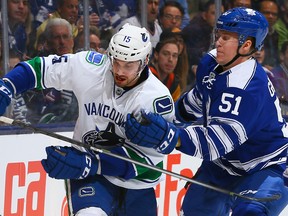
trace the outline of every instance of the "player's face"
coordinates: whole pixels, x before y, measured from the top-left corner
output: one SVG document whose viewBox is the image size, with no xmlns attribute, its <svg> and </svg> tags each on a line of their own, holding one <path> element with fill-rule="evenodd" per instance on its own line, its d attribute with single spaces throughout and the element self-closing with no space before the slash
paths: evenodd
<svg viewBox="0 0 288 216">
<path fill-rule="evenodd" d="M 139 77 L 138 74 L 139 74 L 140 66 L 140 61 L 135 61 L 131 62 L 123 61 L 117 59 L 113 59 L 112 67 L 114 78 L 115 84 L 120 87 L 129 87 L 135 85 Z"/>
<path fill-rule="evenodd" d="M 225 31 L 221 30 L 218 30 L 215 34 L 215 40 L 217 53 L 216 58 L 217 62 L 221 65 L 224 65 L 231 61 L 235 56 L 237 54 L 238 44 L 238 35 L 235 33 Z M 235 65 L 231 65 L 231 67 L 233 66 Z"/>
</svg>

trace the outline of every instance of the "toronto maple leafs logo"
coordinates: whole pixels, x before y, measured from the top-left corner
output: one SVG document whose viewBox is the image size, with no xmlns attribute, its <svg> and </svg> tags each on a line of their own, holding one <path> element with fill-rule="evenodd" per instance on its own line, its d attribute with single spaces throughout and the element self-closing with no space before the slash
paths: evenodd
<svg viewBox="0 0 288 216">
<path fill-rule="evenodd" d="M 232 11 L 229 10 L 225 12 L 221 15 L 225 16 L 229 15 Z"/>
<path fill-rule="evenodd" d="M 248 15 L 255 16 L 256 15 L 256 11 L 252 9 L 248 8 L 245 9 Z"/>
<path fill-rule="evenodd" d="M 213 85 L 213 83 L 216 79 L 215 78 L 215 73 L 211 72 L 210 72 L 209 76 L 205 76 L 202 81 L 202 84 L 206 86 L 208 88 L 206 89 L 211 89 Z"/>
<path fill-rule="evenodd" d="M 84 134 L 82 139 L 84 143 L 89 144 L 89 145 L 94 147 L 108 149 L 116 146 L 120 146 L 124 144 L 125 140 L 125 139 L 119 136 L 115 133 L 115 125 L 111 123 L 110 123 L 106 126 L 108 127 L 104 130 L 99 130 L 97 126 L 95 130 L 88 131 L 88 132 Z"/>
</svg>

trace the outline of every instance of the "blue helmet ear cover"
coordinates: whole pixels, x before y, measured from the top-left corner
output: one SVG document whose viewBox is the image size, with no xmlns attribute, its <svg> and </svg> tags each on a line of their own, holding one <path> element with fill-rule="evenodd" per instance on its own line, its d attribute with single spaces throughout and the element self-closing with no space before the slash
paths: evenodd
<svg viewBox="0 0 288 216">
<path fill-rule="evenodd" d="M 249 8 L 241 7 L 236 7 L 238 8 L 233 8 L 223 13 L 218 19 L 216 25 L 216 30 L 222 30 L 239 34 L 239 46 L 243 44 L 247 39 L 249 37 L 253 37 L 255 40 L 255 49 L 260 51 L 263 45 L 264 40 L 268 32 L 268 23 L 264 15 L 257 11 Z"/>
</svg>

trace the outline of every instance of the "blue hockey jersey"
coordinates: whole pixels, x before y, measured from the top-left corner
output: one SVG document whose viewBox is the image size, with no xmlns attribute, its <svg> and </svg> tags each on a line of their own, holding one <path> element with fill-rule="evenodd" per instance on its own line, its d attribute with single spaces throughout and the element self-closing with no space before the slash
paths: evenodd
<svg viewBox="0 0 288 216">
<path fill-rule="evenodd" d="M 282 117 L 278 99 L 275 93 L 273 86 L 262 67 L 253 57 L 238 65 L 226 71 L 222 71 L 222 67 L 218 65 L 215 58 L 217 50 L 213 50 L 204 56 L 198 67 L 197 76 L 196 87 L 186 94 L 182 96 L 176 104 L 176 115 L 179 120 L 195 120 L 195 118 L 202 118 L 203 124 L 199 125 L 191 125 L 182 130 L 180 134 L 182 144 L 179 150 L 187 154 L 207 160 L 211 160 L 220 167 L 226 170 L 232 175 L 240 176 L 245 175 L 275 164 L 282 164 L 284 170 L 286 158 L 286 149 L 288 145 L 288 133 L 286 121 Z"/>
</svg>

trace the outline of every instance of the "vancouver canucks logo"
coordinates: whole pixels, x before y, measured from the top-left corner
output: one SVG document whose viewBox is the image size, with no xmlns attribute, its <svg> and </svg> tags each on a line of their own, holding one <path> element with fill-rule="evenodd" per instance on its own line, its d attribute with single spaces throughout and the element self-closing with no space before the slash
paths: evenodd
<svg viewBox="0 0 288 216">
<path fill-rule="evenodd" d="M 209 76 L 205 76 L 202 81 L 202 84 L 206 86 L 207 89 L 211 89 L 213 85 L 213 83 L 216 79 L 215 78 L 215 73 L 211 72 L 210 72 Z"/>
<path fill-rule="evenodd" d="M 89 131 L 85 134 L 84 134 L 82 139 L 84 143 L 86 143 L 92 146 L 100 148 L 104 148 L 106 149 L 114 147 L 118 145 L 123 145 L 125 141 L 125 139 L 119 136 L 115 133 L 115 125 L 112 123 L 110 123 L 106 126 L 108 127 L 104 130 L 99 130 L 99 129 L 96 125 L 96 129 L 94 130 Z"/>
<path fill-rule="evenodd" d="M 147 42 L 148 38 L 147 34 L 145 33 L 141 33 L 142 37 L 142 41 L 145 42 Z"/>
</svg>

